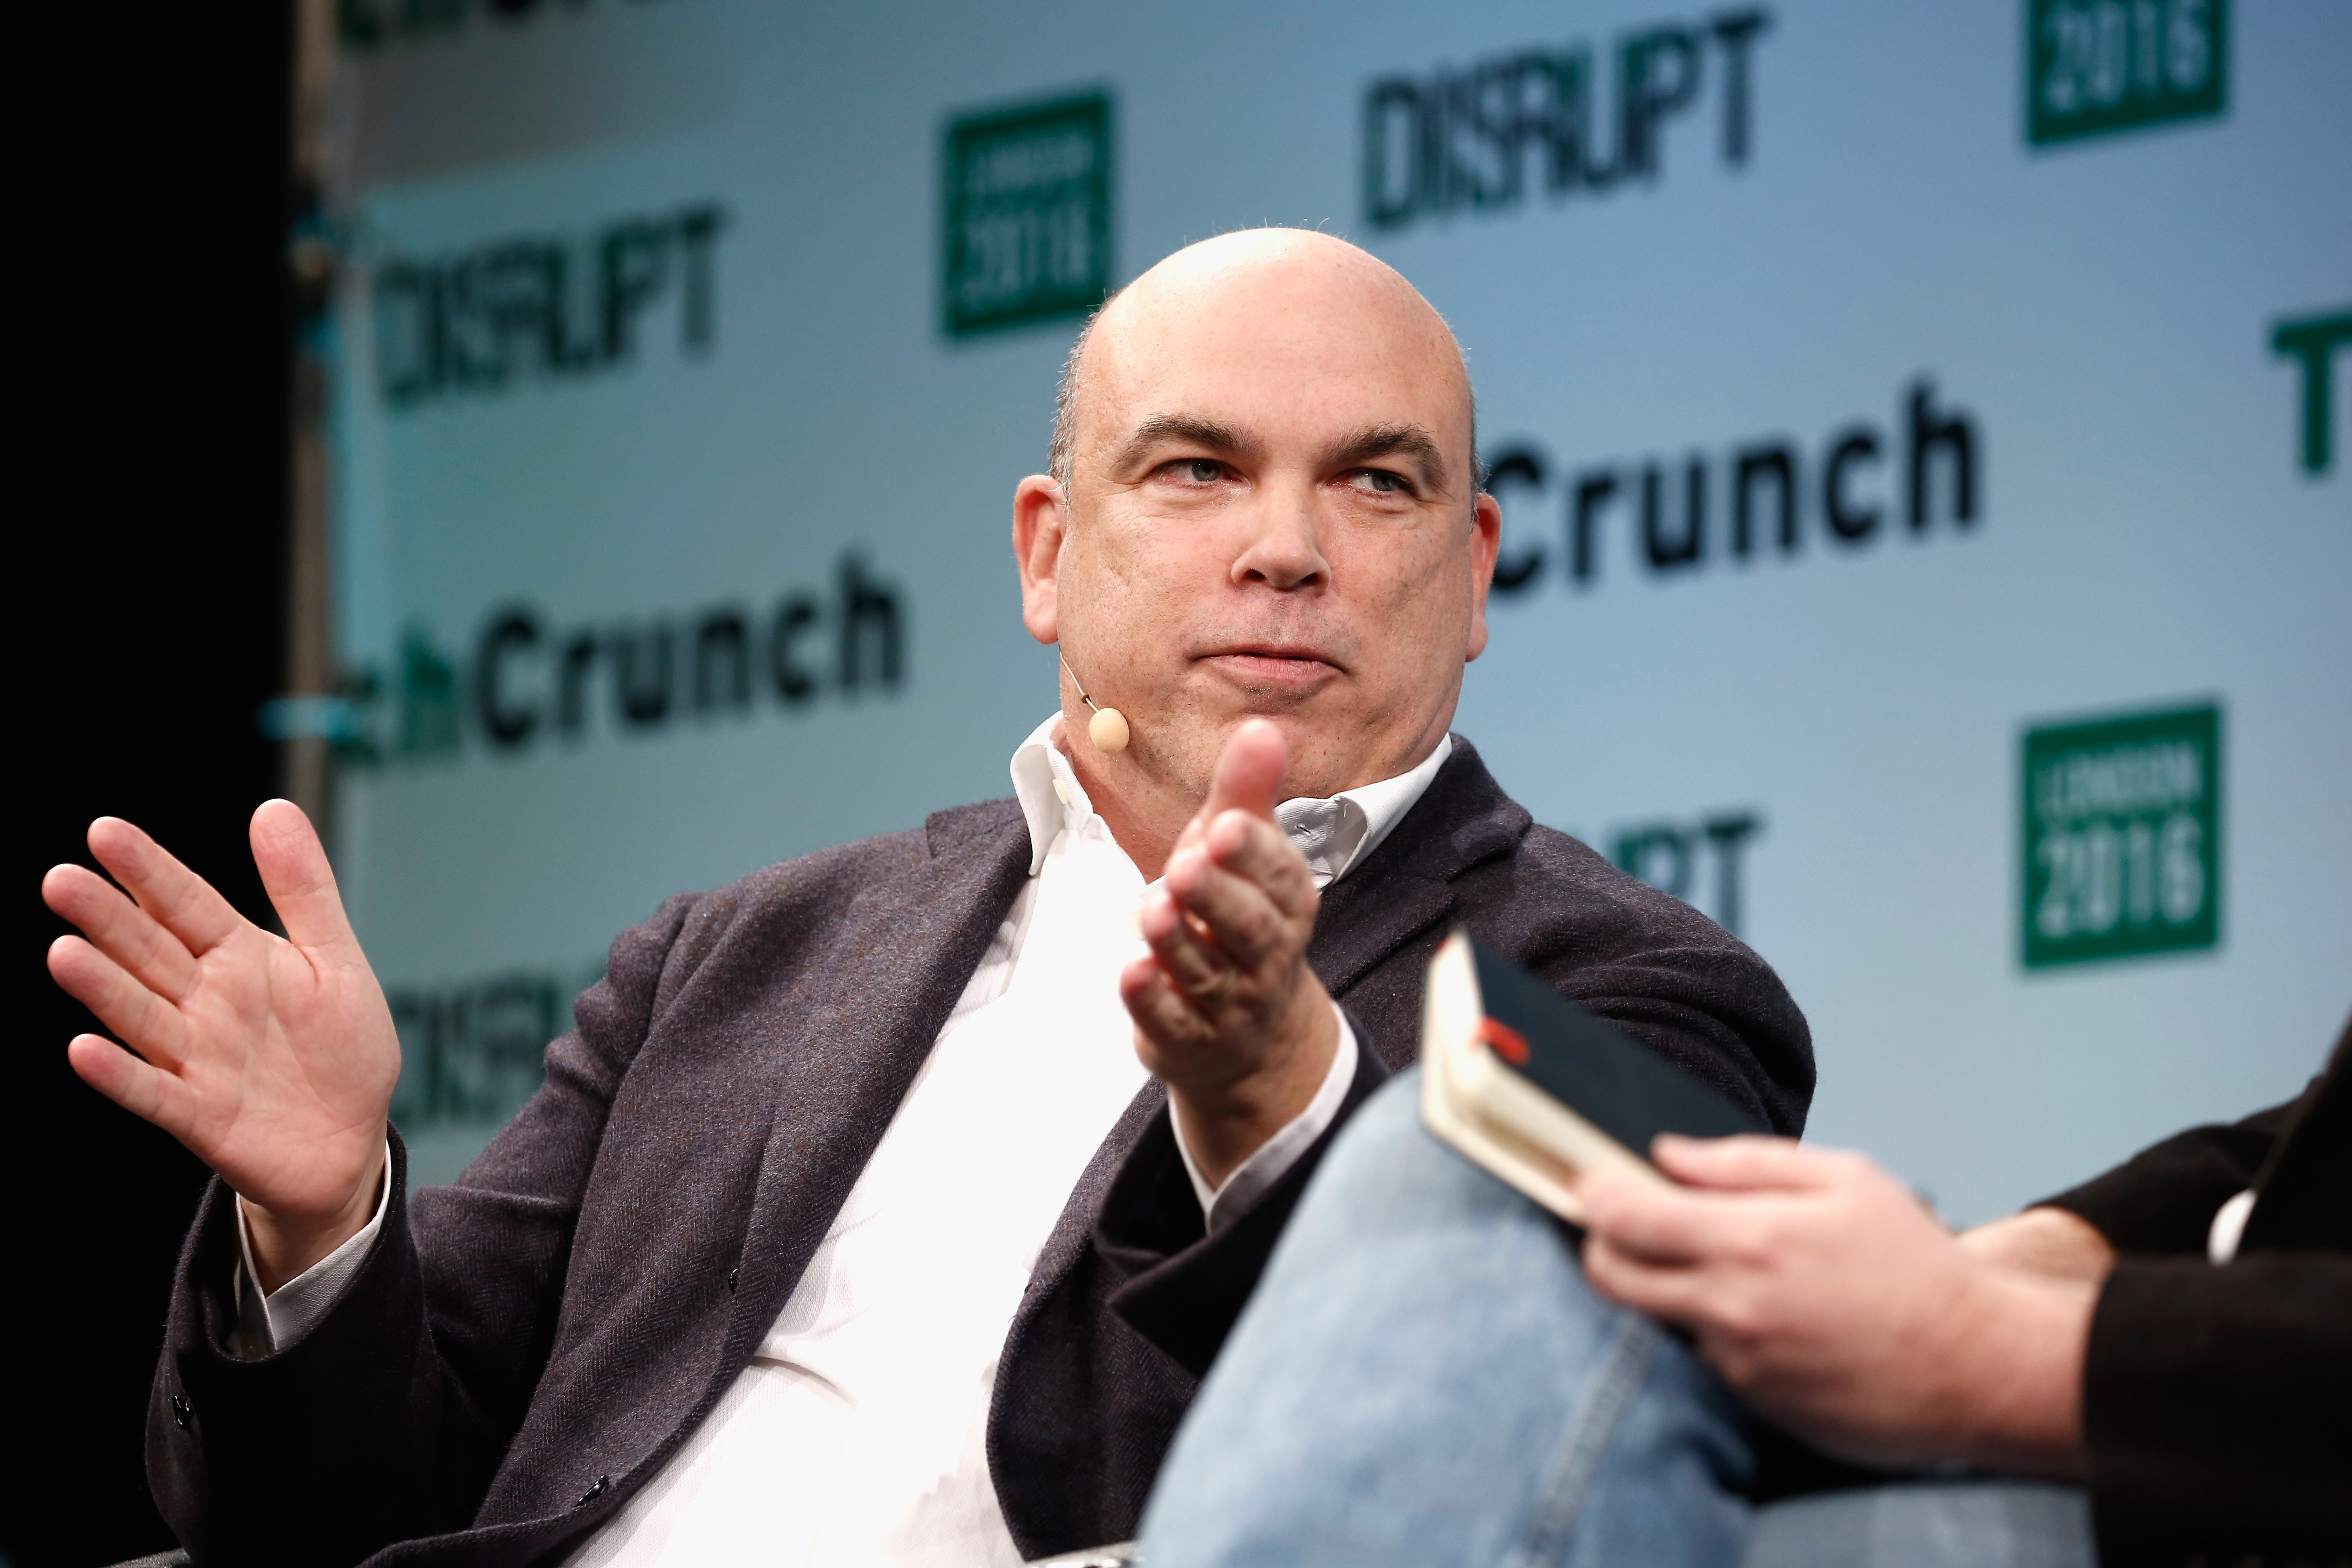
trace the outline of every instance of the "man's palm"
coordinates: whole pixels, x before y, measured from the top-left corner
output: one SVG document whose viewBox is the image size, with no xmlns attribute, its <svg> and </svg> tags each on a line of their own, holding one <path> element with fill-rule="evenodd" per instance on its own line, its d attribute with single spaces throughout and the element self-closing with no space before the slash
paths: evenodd
<svg viewBox="0 0 2352 1568">
<path fill-rule="evenodd" d="M 132 825 L 109 817 L 92 823 L 89 847 L 131 897 L 82 867 L 59 866 L 44 879 L 44 900 L 85 935 L 59 937 L 48 952 L 50 973 L 138 1055 L 92 1034 L 77 1037 L 68 1049 L 75 1071 L 105 1096 L 172 1133 L 256 1207 L 295 1226 L 329 1224 L 356 1203 L 372 1198 L 385 1119 L 399 1068 L 398 1039 L 383 993 L 351 932 L 324 852 L 306 816 L 289 802 L 270 801 L 255 813 L 250 835 L 257 865 L 288 934 L 282 939 L 247 921 L 214 889 Z"/>
</svg>

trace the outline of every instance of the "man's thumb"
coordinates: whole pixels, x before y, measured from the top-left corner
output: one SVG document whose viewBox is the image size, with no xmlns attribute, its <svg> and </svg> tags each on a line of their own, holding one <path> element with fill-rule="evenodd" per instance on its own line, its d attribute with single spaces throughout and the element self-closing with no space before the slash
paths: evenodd
<svg viewBox="0 0 2352 1568">
<path fill-rule="evenodd" d="M 1227 809 L 1239 809 L 1270 820 L 1286 761 L 1286 744 L 1279 727 L 1265 719 L 1246 720 L 1229 738 L 1219 759 L 1201 819 L 1205 824 Z"/>
<path fill-rule="evenodd" d="M 290 802 L 273 798 L 257 810 L 250 825 L 251 847 L 266 889 L 283 923 L 288 939 L 299 946 L 317 949 L 352 942 L 352 935 L 325 851 L 306 815 Z"/>
</svg>

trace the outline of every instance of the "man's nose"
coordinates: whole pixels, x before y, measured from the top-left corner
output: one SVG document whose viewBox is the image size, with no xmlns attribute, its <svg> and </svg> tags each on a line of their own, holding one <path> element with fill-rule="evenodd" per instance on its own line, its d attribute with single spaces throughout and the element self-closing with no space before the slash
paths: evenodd
<svg viewBox="0 0 2352 1568">
<path fill-rule="evenodd" d="M 1255 521 L 1255 532 L 1233 565 L 1233 580 L 1238 584 L 1258 580 L 1281 592 L 1328 585 L 1330 568 L 1319 551 L 1319 532 L 1311 496 L 1285 497 L 1270 499 Z"/>
</svg>

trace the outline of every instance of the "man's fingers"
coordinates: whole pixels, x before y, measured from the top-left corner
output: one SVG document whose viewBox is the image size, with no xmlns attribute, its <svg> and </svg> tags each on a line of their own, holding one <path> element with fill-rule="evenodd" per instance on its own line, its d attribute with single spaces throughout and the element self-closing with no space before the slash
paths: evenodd
<svg viewBox="0 0 2352 1568">
<path fill-rule="evenodd" d="M 292 942 L 304 949 L 358 951 L 325 851 L 306 815 L 291 802 L 278 799 L 267 802 L 255 812 L 250 829 L 251 847 L 267 891 Z"/>
<path fill-rule="evenodd" d="M 87 840 L 93 854 L 151 916 L 179 939 L 192 954 L 199 957 L 240 928 L 243 920 L 225 898 L 134 825 L 118 818 L 101 817 L 91 823 Z"/>
<path fill-rule="evenodd" d="M 55 980 L 142 1055 L 165 1065 L 175 1065 L 185 1055 L 186 1026 L 179 1013 L 86 940 L 68 934 L 56 939 L 48 952 L 48 968 Z"/>
<path fill-rule="evenodd" d="M 1756 1219 L 1738 1199 L 1623 1180 L 1589 1183 L 1580 1192 L 1587 1211 L 1589 1230 L 1621 1251 L 1656 1263 L 1693 1263 L 1720 1255 L 1740 1243 Z"/>
<path fill-rule="evenodd" d="M 1139 959 L 1127 965 L 1120 976 L 1120 995 L 1137 1026 L 1156 1047 L 1178 1051 L 1201 1046 L 1213 1037 L 1213 1029 L 1179 991 L 1166 970 L 1151 959 Z"/>
<path fill-rule="evenodd" d="M 1651 1157 L 1661 1170 L 1687 1185 L 1729 1190 L 1809 1189 L 1828 1185 L 1851 1173 L 1857 1158 L 1843 1152 L 1809 1148 L 1791 1139 L 1749 1134 L 1702 1141 L 1664 1133 L 1654 1141 Z"/>
<path fill-rule="evenodd" d="M 1165 887 L 1147 890 L 1139 923 L 1142 936 L 1178 989 L 1188 995 L 1204 996 L 1230 984 L 1234 973 L 1234 962 L 1222 948 L 1197 931 Z"/>
<path fill-rule="evenodd" d="M 117 1105 L 179 1137 L 187 1126 L 185 1088 L 169 1075 L 99 1036 L 85 1034 L 77 1036 L 67 1047 L 69 1064 L 81 1079 Z"/>
<path fill-rule="evenodd" d="M 1299 944 L 1293 919 L 1276 904 L 1265 887 L 1214 864 L 1204 851 L 1196 850 L 1173 858 L 1161 887 L 1179 904 L 1202 922 L 1216 943 L 1237 963 L 1251 969 L 1288 954 L 1291 948 Z"/>
<path fill-rule="evenodd" d="M 1698 1270 L 1687 1265 L 1664 1264 L 1629 1253 L 1601 1235 L 1589 1232 L 1580 1259 L 1587 1280 L 1602 1295 L 1618 1303 L 1670 1321 L 1685 1322 L 1701 1316 L 1708 1284 Z"/>
<path fill-rule="evenodd" d="M 43 899 L 52 910 L 79 928 L 102 952 L 152 990 L 176 1004 L 195 987 L 200 970 L 184 943 L 104 879 L 79 865 L 62 865 L 54 868 L 43 878 Z"/>
<path fill-rule="evenodd" d="M 1241 724 L 1227 740 L 1217 763 L 1208 796 L 1198 819 L 1210 822 L 1225 810 L 1238 809 L 1269 821 L 1286 759 L 1286 746 L 1279 728 L 1269 721 L 1253 718 Z"/>
<path fill-rule="evenodd" d="M 1286 915 L 1301 916 L 1311 914 L 1318 900 L 1310 869 L 1297 846 L 1271 821 L 1229 810 L 1209 821 L 1202 843 L 1209 858 L 1216 865 L 1259 886 Z"/>
</svg>

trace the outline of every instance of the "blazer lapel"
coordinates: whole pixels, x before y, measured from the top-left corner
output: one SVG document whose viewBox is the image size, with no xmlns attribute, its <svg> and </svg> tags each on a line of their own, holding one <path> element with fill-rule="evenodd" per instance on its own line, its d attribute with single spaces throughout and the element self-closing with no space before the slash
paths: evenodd
<svg viewBox="0 0 2352 1568">
<path fill-rule="evenodd" d="M 1131 1152 L 1166 1105 L 1165 1087 L 1155 1078 L 1147 1081 L 1104 1140 L 1081 1175 L 1040 1253 L 1008 1336 L 1008 1345 L 1019 1338 L 1031 1318 L 1050 1298 L 1091 1244 L 1095 1224 L 1110 1186 Z"/>
<path fill-rule="evenodd" d="M 1336 998 L 1453 909 L 1456 898 L 1451 883 L 1471 868 L 1512 847 L 1532 822 L 1528 813 L 1504 795 L 1470 743 L 1456 735 L 1450 757 L 1418 802 L 1367 861 L 1327 889 L 1307 957 L 1328 991 Z"/>
<path fill-rule="evenodd" d="M 743 1284 L 728 1349 L 730 1363 L 747 1357 L 772 1322 L 863 1171 L 1027 875 L 1030 849 L 1025 822 L 1014 812 L 992 829 L 959 833 L 956 812 L 937 814 L 929 824 L 930 858 L 858 897 L 831 942 L 834 973 L 817 994 L 795 999 L 791 1047 L 766 1103 L 771 1110 L 765 1152 L 743 1247 Z"/>
<path fill-rule="evenodd" d="M 1309 962 L 1334 997 L 1451 910 L 1455 899 L 1449 882 L 1472 866 L 1510 848 L 1532 819 L 1502 794 L 1469 743 L 1456 736 L 1452 754 L 1423 796 L 1367 862 L 1328 889 L 1308 952 Z M 1007 1342 L 1009 1352 L 1086 1252 L 1110 1183 L 1166 1103 L 1165 1089 L 1156 1080 L 1147 1084 L 1104 1141 L 1078 1182 L 1039 1258 Z"/>
<path fill-rule="evenodd" d="M 919 852 L 875 856 L 852 873 L 868 879 L 835 902 L 820 892 L 749 900 L 666 1006 L 617 1093 L 583 1205 L 550 1363 L 477 1522 L 510 1521 L 569 1504 L 580 1465 L 612 1477 L 607 1507 L 621 1503 L 709 1414 L 764 1337 L 866 1163 L 1028 871 L 1026 826 L 1009 802 L 935 816 Z"/>
</svg>

